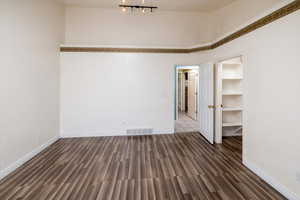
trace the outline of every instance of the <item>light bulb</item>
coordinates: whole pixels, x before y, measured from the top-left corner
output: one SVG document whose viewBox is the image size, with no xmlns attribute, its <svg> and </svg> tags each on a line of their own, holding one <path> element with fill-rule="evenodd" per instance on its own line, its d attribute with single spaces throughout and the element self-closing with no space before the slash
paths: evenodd
<svg viewBox="0 0 300 200">
<path fill-rule="evenodd" d="M 142 9 L 142 12 L 145 13 L 145 9 Z"/>
<path fill-rule="evenodd" d="M 122 0 L 122 3 L 125 3 L 126 1 L 127 0 Z"/>
<path fill-rule="evenodd" d="M 146 3 L 145 2 L 145 0 L 142 0 L 142 4 Z"/>
<path fill-rule="evenodd" d="M 124 6 L 122 9 L 122 12 L 126 12 L 126 8 Z"/>
</svg>

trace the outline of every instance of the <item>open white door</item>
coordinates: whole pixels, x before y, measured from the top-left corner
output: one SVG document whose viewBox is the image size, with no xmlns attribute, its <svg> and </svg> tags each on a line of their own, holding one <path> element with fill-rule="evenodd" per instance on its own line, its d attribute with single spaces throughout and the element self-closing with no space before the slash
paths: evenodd
<svg viewBox="0 0 300 200">
<path fill-rule="evenodd" d="M 197 103 L 198 97 L 197 99 L 198 93 L 198 72 L 196 71 L 192 71 L 188 73 L 188 111 L 187 115 L 192 118 L 192 119 L 197 120 Z"/>
<path fill-rule="evenodd" d="M 214 142 L 214 69 L 213 64 L 203 64 L 199 65 L 199 116 L 200 128 L 200 132 L 209 142 L 213 144 Z"/>
</svg>

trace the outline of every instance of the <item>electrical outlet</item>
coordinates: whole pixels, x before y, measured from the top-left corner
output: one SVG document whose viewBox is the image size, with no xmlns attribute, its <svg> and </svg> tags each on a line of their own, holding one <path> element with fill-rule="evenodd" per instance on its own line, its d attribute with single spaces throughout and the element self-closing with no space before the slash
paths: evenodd
<svg viewBox="0 0 300 200">
<path fill-rule="evenodd" d="M 300 173 L 297 173 L 296 175 L 296 179 L 300 184 Z"/>
</svg>

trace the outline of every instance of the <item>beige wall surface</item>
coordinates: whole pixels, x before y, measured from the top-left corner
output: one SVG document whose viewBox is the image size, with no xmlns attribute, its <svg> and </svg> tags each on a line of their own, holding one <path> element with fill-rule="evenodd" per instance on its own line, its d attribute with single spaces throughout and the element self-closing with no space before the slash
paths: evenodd
<svg viewBox="0 0 300 200">
<path fill-rule="evenodd" d="M 61 133 L 62 137 L 92 136 L 125 135 L 127 129 L 146 128 L 153 128 L 154 133 L 174 133 L 174 104 L 175 64 L 180 64 L 191 65 L 199 63 L 203 60 L 198 55 L 180 54 L 146 54 L 140 53 L 136 54 L 128 53 L 61 53 Z"/>
<path fill-rule="evenodd" d="M 244 78 L 243 82 L 244 100 L 244 109 L 243 113 L 244 129 L 244 134 L 243 159 L 247 162 L 256 166 L 283 186 L 283 190 L 289 191 L 300 198 L 300 183 L 299 179 L 300 169 L 300 147 L 298 143 L 300 140 L 299 128 L 300 120 L 299 116 L 300 110 L 299 100 L 300 98 L 300 80 L 299 76 L 300 72 L 299 62 L 300 42 L 300 11 L 296 12 L 245 36 L 227 44 L 211 52 L 212 57 L 211 60 L 216 61 L 221 60 L 239 55 L 243 55 L 244 59 Z"/>
<path fill-rule="evenodd" d="M 212 41 L 211 35 L 212 23 L 210 23 L 211 17 L 208 13 L 168 12 L 159 12 L 151 14 L 138 14 L 124 13 L 119 10 L 105 10 L 98 8 L 90 8 L 66 7 L 66 39 L 65 44 L 78 45 L 118 45 L 132 46 L 163 47 L 187 47 Z"/>
<path fill-rule="evenodd" d="M 232 3 L 223 8 L 210 12 L 182 12 L 158 11 L 152 14 L 130 13 L 124 13 L 117 9 L 89 8 L 66 6 L 66 22 L 65 45 L 90 46 L 114 46 L 118 47 L 122 46 L 145 47 L 169 47 L 188 48 L 194 46 L 201 46 L 209 43 L 214 42 L 268 14 L 277 9 L 294 0 L 254 0 L 250 1 L 244 0 L 239 0 Z"/>
<path fill-rule="evenodd" d="M 3 175 L 1 170 L 5 169 L 15 162 L 51 139 L 58 136 L 59 132 L 59 45 L 63 39 L 63 17 L 64 9 L 60 6 L 55 4 L 50 1 L 44 1 L 32 0 L 28 1 L 7 0 L 1 1 L 0 12 L 0 19 L 1 29 L 0 33 L 1 43 L 0 53 L 1 57 L 0 80 L 0 143 L 0 177 Z"/>
<path fill-rule="evenodd" d="M 214 19 L 213 38 L 216 40 L 220 39 L 230 34 L 263 17 L 276 10 L 293 1 L 294 0 L 250 0 L 252 1 L 246 0 L 238 0 L 227 6 L 223 8 L 217 10 L 211 13 L 211 14 Z"/>
</svg>

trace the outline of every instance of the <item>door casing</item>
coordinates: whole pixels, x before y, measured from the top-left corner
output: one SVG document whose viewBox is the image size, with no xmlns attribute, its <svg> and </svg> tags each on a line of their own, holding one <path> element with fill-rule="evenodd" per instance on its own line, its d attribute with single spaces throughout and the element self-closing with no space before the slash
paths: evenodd
<svg viewBox="0 0 300 200">
<path fill-rule="evenodd" d="M 197 102 L 197 118 L 200 122 L 200 113 L 201 115 L 200 106 L 200 86 L 201 66 L 204 68 L 208 66 L 210 66 L 210 73 L 211 77 L 208 78 L 210 78 L 210 82 L 209 95 L 211 95 L 211 97 L 209 100 L 209 106 L 212 106 L 211 110 L 209 111 L 210 115 L 209 119 L 211 123 L 209 125 L 209 132 L 213 135 L 209 139 L 207 138 L 210 143 L 214 143 L 214 128 L 215 124 L 214 115 L 214 88 L 214 64 L 210 63 L 205 64 L 195 65 L 190 66 L 182 65 L 175 65 L 175 79 L 174 98 L 175 103 L 174 106 L 174 131 L 175 129 L 175 120 L 177 119 L 178 115 L 178 97 L 177 93 L 178 81 L 178 73 L 179 69 L 185 69 L 189 67 L 198 69 L 199 73 L 198 74 L 198 81 L 199 81 L 197 90 L 197 97 L 198 95 Z M 201 127 L 199 122 L 200 133 L 201 131 Z M 205 136 L 202 132 L 201 134 L 205 137 Z"/>
<path fill-rule="evenodd" d="M 178 86 L 178 73 L 180 69 L 197 69 L 199 72 L 199 65 L 175 65 L 174 72 L 175 76 L 175 80 L 174 95 L 174 103 L 175 101 L 174 108 L 174 128 L 175 126 L 175 120 L 177 120 L 178 116 L 178 96 L 177 92 Z M 197 119 L 199 119 L 199 107 L 198 105 L 197 108 Z M 197 103 L 199 106 L 199 90 L 198 91 L 198 96 Z M 199 89 L 199 86 L 198 88 Z"/>
</svg>

